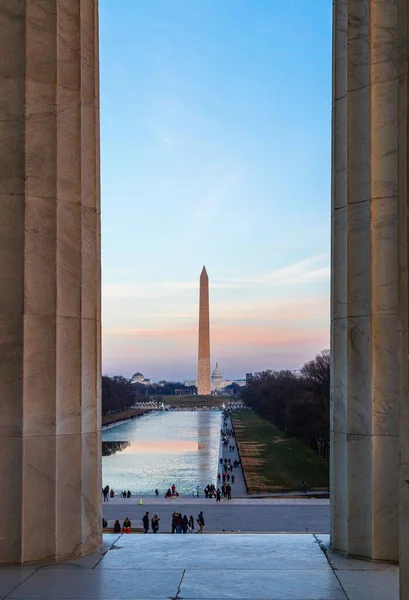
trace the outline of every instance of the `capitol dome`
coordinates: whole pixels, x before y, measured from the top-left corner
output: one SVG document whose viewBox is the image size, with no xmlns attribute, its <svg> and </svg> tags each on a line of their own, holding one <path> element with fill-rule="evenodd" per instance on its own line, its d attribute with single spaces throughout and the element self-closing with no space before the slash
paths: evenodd
<svg viewBox="0 0 409 600">
<path fill-rule="evenodd" d="M 212 374 L 212 386 L 215 391 L 219 390 L 221 386 L 223 379 L 222 373 L 221 372 L 218 366 L 218 363 L 216 363 L 216 366 Z"/>
<path fill-rule="evenodd" d="M 218 367 L 218 363 L 216 363 L 216 366 L 214 370 L 213 369 L 212 378 L 214 380 L 222 380 L 223 378 L 222 374 L 219 368 Z"/>
</svg>

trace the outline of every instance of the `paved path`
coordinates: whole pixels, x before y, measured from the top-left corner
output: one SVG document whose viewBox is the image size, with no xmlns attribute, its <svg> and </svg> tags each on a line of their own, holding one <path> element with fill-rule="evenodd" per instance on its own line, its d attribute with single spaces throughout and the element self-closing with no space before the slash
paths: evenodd
<svg viewBox="0 0 409 600">
<path fill-rule="evenodd" d="M 251 505 L 255 506 L 270 505 L 285 505 L 289 506 L 304 505 L 302 506 L 310 505 L 329 506 L 330 502 L 329 499 L 321 498 L 296 497 L 296 498 L 284 496 L 278 497 L 258 497 L 249 496 L 242 498 L 234 498 L 230 501 L 222 499 L 221 504 L 224 502 L 230 505 Z M 140 503 L 140 499 L 144 504 L 164 506 L 176 504 L 183 505 L 211 505 L 215 500 L 205 499 L 203 495 L 198 499 L 194 498 L 190 495 L 185 496 L 175 497 L 166 500 L 163 496 L 134 496 L 129 499 L 124 499 L 118 496 L 113 499 L 109 499 L 108 505 L 127 505 L 132 506 Z M 104 506 L 108 503 L 103 503 Z"/>
<path fill-rule="evenodd" d="M 389 564 L 373 563 L 329 556 L 329 562 L 314 535 L 240 535 L 140 535 L 104 536 L 105 551 L 82 558 L 75 558 L 59 564 L 31 565 L 22 567 L 0 568 L 0 598 L 10 600 L 108 600 L 217 600 L 384 600 L 398 600 L 398 567 Z M 327 536 L 321 536 L 321 544 L 328 544 Z"/>
<path fill-rule="evenodd" d="M 222 499 L 219 504 L 213 500 L 180 498 L 168 501 L 151 499 L 143 499 L 143 505 L 139 505 L 136 500 L 112 501 L 103 504 L 103 514 L 111 527 L 117 518 L 122 522 L 128 515 L 134 527 L 140 528 L 142 524 L 141 520 L 146 511 L 150 512 L 151 517 L 156 511 L 160 517 L 160 532 L 170 532 L 171 516 L 175 510 L 189 516 L 193 514 L 195 521 L 200 510 L 204 512 L 207 532 L 235 531 L 233 532 L 292 532 L 303 533 L 307 531 L 314 533 L 325 533 L 329 531 L 329 502 L 325 500 L 290 500 L 286 501 L 274 500 L 234 500 L 230 501 Z"/>
<path fill-rule="evenodd" d="M 235 478 L 234 485 L 230 479 L 230 484 L 232 488 L 232 498 L 237 497 L 243 497 L 247 496 L 247 490 L 244 479 L 242 468 L 239 467 L 232 470 Z M 220 441 L 220 455 L 224 462 L 224 458 L 231 459 L 232 464 L 235 459 L 239 461 L 240 459 L 235 438 L 230 439 L 227 447 L 223 447 L 222 441 Z M 227 426 L 228 430 L 233 428 L 230 416 L 226 417 Z M 219 471 L 222 476 L 223 473 L 223 469 L 219 462 Z M 234 450 L 232 453 L 229 449 L 230 444 L 234 446 Z M 222 485 L 222 479 L 219 485 L 220 490 Z"/>
</svg>

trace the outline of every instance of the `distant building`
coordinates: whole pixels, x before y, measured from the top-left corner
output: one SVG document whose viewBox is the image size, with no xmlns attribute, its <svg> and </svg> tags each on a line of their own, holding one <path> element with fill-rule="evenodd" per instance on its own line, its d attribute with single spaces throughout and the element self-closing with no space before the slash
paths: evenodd
<svg viewBox="0 0 409 600">
<path fill-rule="evenodd" d="M 144 375 L 138 372 L 132 376 L 131 380 L 131 384 L 138 384 L 147 385 L 152 385 L 152 380 L 150 379 L 144 378 Z"/>
<path fill-rule="evenodd" d="M 246 385 L 250 385 L 253 381 L 254 380 L 254 376 L 253 373 L 246 373 Z"/>
<path fill-rule="evenodd" d="M 217 392 L 221 390 L 224 385 L 223 377 L 221 372 L 219 368 L 218 367 L 218 363 L 216 363 L 216 367 L 213 371 L 211 379 L 212 389 L 212 391 L 216 391 Z"/>
</svg>

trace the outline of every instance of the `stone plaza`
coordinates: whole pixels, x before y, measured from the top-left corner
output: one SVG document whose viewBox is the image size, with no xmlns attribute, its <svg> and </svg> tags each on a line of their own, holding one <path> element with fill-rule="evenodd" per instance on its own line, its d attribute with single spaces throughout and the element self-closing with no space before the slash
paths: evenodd
<svg viewBox="0 0 409 600">
<path fill-rule="evenodd" d="M 331 362 L 331 548 L 349 558 L 337 559 L 346 569 L 332 569 L 314 536 L 298 538 L 203 536 L 191 539 L 124 537 L 102 558 L 101 457 L 101 319 L 98 0 L 0 0 L 0 175 L 1 179 L 0 262 L 0 473 L 3 492 L 0 496 L 0 563 L 20 564 L 76 558 L 61 565 L 10 567 L 0 570 L 0 596 L 10 598 L 256 598 L 298 600 L 375 598 L 393 600 L 397 597 L 397 569 L 392 564 L 400 564 L 400 600 L 409 599 L 409 419 L 408 318 L 409 314 L 408 247 L 408 134 L 409 0 L 334 0 L 333 54 Z M 249 542 L 244 563 L 239 551 Z M 359 561 L 359 569 L 351 557 L 386 563 Z M 235 545 L 237 557 L 228 552 Z"/>
<path fill-rule="evenodd" d="M 398 600 L 398 570 L 395 566 L 348 559 L 325 553 L 329 536 L 299 535 L 120 535 L 104 535 L 105 548 L 102 552 L 82 558 L 73 559 L 58 565 L 46 565 L 0 569 L 0 598 L 10 600 L 119 600 L 123 599 L 136 600 L 253 600 Z"/>
<path fill-rule="evenodd" d="M 133 527 L 142 529 L 142 518 L 147 510 L 151 518 L 156 512 L 160 518 L 160 533 L 171 533 L 171 518 L 174 511 L 180 512 L 188 516 L 193 515 L 195 520 L 200 510 L 204 512 L 206 525 L 205 529 L 206 533 L 220 533 L 224 531 L 228 533 L 311 533 L 328 534 L 330 526 L 330 508 L 328 500 L 320 499 L 264 498 L 265 499 L 244 498 L 228 500 L 222 499 L 220 503 L 202 498 L 195 499 L 187 498 L 158 499 L 154 497 L 143 498 L 143 505 L 139 504 L 139 498 L 124 499 L 120 498 L 112 499 L 103 505 L 103 514 L 108 523 L 108 527 L 113 527 L 116 518 L 122 523 L 126 516 L 130 518 Z"/>
</svg>

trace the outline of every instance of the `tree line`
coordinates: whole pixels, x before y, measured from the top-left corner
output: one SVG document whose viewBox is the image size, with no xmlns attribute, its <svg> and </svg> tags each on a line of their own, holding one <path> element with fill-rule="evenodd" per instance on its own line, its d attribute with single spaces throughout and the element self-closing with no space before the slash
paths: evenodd
<svg viewBox="0 0 409 600">
<path fill-rule="evenodd" d="M 244 401 L 265 419 L 271 422 L 288 435 L 297 438 L 322 456 L 328 457 L 329 451 L 329 414 L 330 392 L 330 355 L 329 350 L 324 350 L 313 359 L 305 363 L 301 370 L 297 373 L 289 370 L 273 371 L 269 370 L 256 373 L 248 378 L 248 385 L 242 391 L 241 396 Z"/>
<path fill-rule="evenodd" d="M 136 390 L 129 380 L 122 376 L 112 376 L 114 377 L 102 376 L 102 414 L 105 415 L 114 412 L 125 410 L 133 406 L 137 400 Z"/>
<path fill-rule="evenodd" d="M 107 376 L 102 376 L 102 414 L 105 415 L 114 412 L 125 410 L 133 406 L 136 402 L 146 400 L 152 396 L 160 396 L 175 395 L 175 389 L 185 388 L 184 383 L 178 382 L 167 382 L 160 386 L 156 385 L 131 384 L 129 379 L 119 375 L 111 377 Z M 197 388 L 191 387 L 191 394 L 195 393 Z"/>
</svg>

